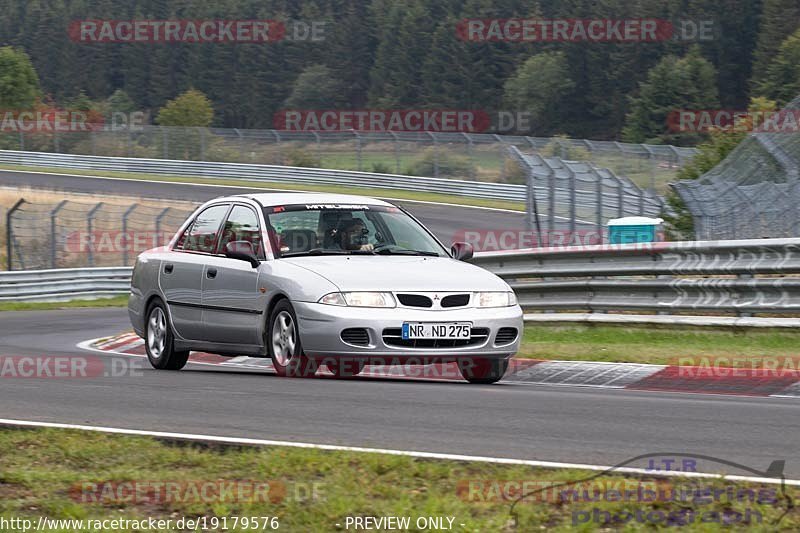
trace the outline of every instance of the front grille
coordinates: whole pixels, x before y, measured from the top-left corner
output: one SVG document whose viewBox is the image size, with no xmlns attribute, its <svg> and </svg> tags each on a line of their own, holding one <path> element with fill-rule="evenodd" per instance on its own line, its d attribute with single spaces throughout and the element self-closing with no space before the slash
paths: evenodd
<svg viewBox="0 0 800 533">
<path fill-rule="evenodd" d="M 389 346 L 408 348 L 415 348 L 438 349 L 451 348 L 480 345 L 485 343 L 489 335 L 489 328 L 471 328 L 471 339 L 424 339 L 406 340 L 402 339 L 402 335 L 401 328 L 385 328 L 382 334 L 383 342 Z"/>
<path fill-rule="evenodd" d="M 468 305 L 470 298 L 470 294 L 458 294 L 454 295 L 445 296 L 441 301 L 441 307 L 446 308 L 456 307 L 460 307 Z"/>
<path fill-rule="evenodd" d="M 415 294 L 398 294 L 397 297 L 401 304 L 405 306 L 412 307 L 430 308 L 433 304 L 431 299 L 427 296 Z"/>
<path fill-rule="evenodd" d="M 504 327 L 500 328 L 496 336 L 495 343 L 497 345 L 502 345 L 509 344 L 513 343 L 516 339 L 519 331 L 515 328 L 508 327 Z"/>
<path fill-rule="evenodd" d="M 341 334 L 341 338 L 343 342 L 353 345 L 365 346 L 369 345 L 369 336 L 367 330 L 363 328 L 350 328 L 342 330 Z"/>
</svg>

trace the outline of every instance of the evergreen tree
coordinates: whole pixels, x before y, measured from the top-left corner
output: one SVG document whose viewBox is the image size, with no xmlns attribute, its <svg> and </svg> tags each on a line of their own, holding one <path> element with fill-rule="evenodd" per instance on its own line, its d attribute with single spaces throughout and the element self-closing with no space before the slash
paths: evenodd
<svg viewBox="0 0 800 533">
<path fill-rule="evenodd" d="M 800 29 L 799 29 L 783 42 L 776 56 L 770 64 L 764 77 L 759 80 L 757 89 L 758 93 L 771 99 L 776 100 L 778 104 L 783 105 L 800 95 Z"/>
<path fill-rule="evenodd" d="M 36 100 L 40 95 L 39 79 L 30 59 L 24 51 L 14 49 L 10 47 L 1 47 L 0 52 L 0 109 L 9 109 L 20 110 L 32 108 Z"/>
<path fill-rule="evenodd" d="M 768 67 L 778 50 L 782 42 L 800 26 L 800 0 L 763 0 L 763 6 L 758 31 L 757 46 L 753 56 L 752 85 L 758 84 L 760 78 L 766 75 Z"/>
</svg>

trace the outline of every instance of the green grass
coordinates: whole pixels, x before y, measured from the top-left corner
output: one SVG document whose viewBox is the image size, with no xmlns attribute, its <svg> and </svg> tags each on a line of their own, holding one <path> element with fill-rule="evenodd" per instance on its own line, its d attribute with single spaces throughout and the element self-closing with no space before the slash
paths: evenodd
<svg viewBox="0 0 800 533">
<path fill-rule="evenodd" d="M 481 207 L 508 209 L 520 211 L 525 211 L 524 202 L 516 202 L 466 197 L 462 196 L 376 188 L 349 187 L 345 184 L 332 186 L 266 182 L 230 179 L 159 175 L 141 173 L 113 172 L 55 168 L 8 165 L 0 165 L 0 169 L 24 171 L 123 178 L 141 181 L 165 181 L 179 183 L 244 186 L 255 189 L 264 189 L 266 193 L 271 189 L 284 190 L 288 189 L 301 191 L 364 195 L 382 198 L 392 198 Z M 57 181 L 52 185 L 57 188 Z"/>
<path fill-rule="evenodd" d="M 528 358 L 664 364 L 674 363 L 676 358 L 691 357 L 735 357 L 743 359 L 757 359 L 765 357 L 791 357 L 797 355 L 800 344 L 800 331 L 789 329 L 763 329 L 759 328 L 721 329 L 706 327 L 686 327 L 575 325 L 536 325 L 528 324 L 525 328 L 523 343 L 519 356 Z"/>
<path fill-rule="evenodd" d="M 347 516 L 410 516 L 412 521 L 425 516 L 454 516 L 455 531 L 475 532 L 494 531 L 508 532 L 541 530 L 572 531 L 573 512 L 597 509 L 614 513 L 635 510 L 673 512 L 688 508 L 704 513 L 730 511 L 761 513 L 763 523 L 730 527 L 734 530 L 765 531 L 796 531 L 800 526 L 800 514 L 792 512 L 776 525 L 787 504 L 783 497 L 773 504 L 731 501 L 724 496 L 704 502 L 560 502 L 555 498 L 530 497 L 516 505 L 512 516 L 511 498 L 486 497 L 488 491 L 469 492 L 469 487 L 499 487 L 503 481 L 555 483 L 583 481 L 598 474 L 590 472 L 424 459 L 377 454 L 274 447 L 235 447 L 176 444 L 153 439 L 66 430 L 0 429 L 0 518 L 31 518 L 79 519 L 277 516 L 281 532 L 342 531 Z M 228 482 L 271 484 L 267 497 L 253 500 L 232 498 L 197 498 L 184 491 L 178 499 L 113 500 L 107 493 L 98 502 L 81 496 L 87 484 L 180 482 L 192 483 Z M 624 488 L 623 482 L 637 483 L 636 478 L 604 474 L 589 484 L 577 486 L 593 491 L 604 485 L 608 491 Z M 695 481 L 700 489 L 756 489 L 760 486 L 714 480 Z M 684 528 L 693 531 L 717 531 L 718 524 L 695 524 Z M 625 531 L 652 531 L 652 526 L 633 523 Z M 596 524 L 584 524 L 578 530 L 591 531 L 602 529 Z M 652 489 L 653 478 L 640 477 Z M 777 486 L 761 486 L 764 490 L 777 491 Z M 672 480 L 673 485 L 688 481 Z M 789 487 L 788 496 L 797 494 Z M 73 528 L 68 531 L 92 531 Z"/>
<path fill-rule="evenodd" d="M 46 310 L 73 308 L 108 307 L 123 307 L 127 305 L 128 298 L 127 294 L 110 298 L 103 298 L 91 300 L 74 300 L 62 302 L 0 302 L 0 312 L 5 311 Z"/>
</svg>

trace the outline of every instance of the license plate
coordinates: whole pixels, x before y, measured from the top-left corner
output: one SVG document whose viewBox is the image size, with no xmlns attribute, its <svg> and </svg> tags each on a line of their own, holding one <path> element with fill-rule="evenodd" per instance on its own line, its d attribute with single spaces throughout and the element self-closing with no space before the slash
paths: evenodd
<svg viewBox="0 0 800 533">
<path fill-rule="evenodd" d="M 403 323 L 402 328 L 402 339 L 408 340 L 421 339 L 469 339 L 471 335 L 471 323 L 454 323 Z"/>
</svg>

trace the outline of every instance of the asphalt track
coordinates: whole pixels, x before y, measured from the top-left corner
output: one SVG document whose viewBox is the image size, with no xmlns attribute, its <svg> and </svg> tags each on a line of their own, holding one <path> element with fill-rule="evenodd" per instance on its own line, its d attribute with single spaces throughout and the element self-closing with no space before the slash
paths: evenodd
<svg viewBox="0 0 800 533">
<path fill-rule="evenodd" d="M 0 171 L 0 186 L 29 188 L 103 195 L 139 197 L 191 201 L 199 203 L 224 195 L 241 194 L 249 192 L 270 192 L 272 189 L 209 185 L 199 185 L 175 182 L 159 182 L 128 179 L 108 179 L 74 176 L 63 174 L 58 175 L 5 171 Z M 452 205 L 440 205 L 429 203 L 398 201 L 396 203 L 405 207 L 418 218 L 448 246 L 456 236 L 467 230 L 525 230 L 525 218 L 523 213 L 504 210 L 494 210 Z"/>
<path fill-rule="evenodd" d="M 489 386 L 403 380 L 291 380 L 260 373 L 190 365 L 181 372 L 152 371 L 141 359 L 116 358 L 134 369 L 118 377 L 103 376 L 80 379 L 0 378 L 0 414 L 1 418 L 175 432 L 520 459 L 608 465 L 620 463 L 638 455 L 655 453 L 711 456 L 763 470 L 774 460 L 786 460 L 786 477 L 800 479 L 800 420 L 796 399 L 719 396 L 508 384 Z M 124 309 L 75 309 L 58 311 L 0 313 L 0 356 L 87 355 L 74 345 L 91 338 L 114 335 L 130 328 Z M 241 188 L 194 186 L 185 184 L 87 178 L 0 171 L 0 186 L 28 187 L 77 192 L 201 201 L 225 194 L 243 193 Z M 446 243 L 460 230 L 524 228 L 522 213 L 407 202 L 407 206 Z M 708 462 L 699 468 L 705 471 L 752 475 Z"/>
<path fill-rule="evenodd" d="M 796 399 L 754 398 L 503 384 L 483 387 L 459 383 L 383 380 L 283 379 L 263 373 L 236 371 L 190 365 L 181 372 L 152 371 L 143 359 L 119 358 L 134 368 L 120 377 L 103 376 L 77 379 L 7 378 L 0 380 L 0 414 L 2 418 L 161 431 L 506 458 L 608 465 L 621 463 L 632 457 L 653 453 L 712 456 L 763 470 L 774 460 L 786 459 L 786 477 L 800 479 L 800 421 Z M 0 354 L 8 356 L 91 355 L 74 346 L 80 341 L 129 329 L 125 309 L 78 309 L 53 311 L 5 312 L 0 315 Z M 702 471 L 753 475 L 711 463 L 700 466 Z"/>
</svg>

